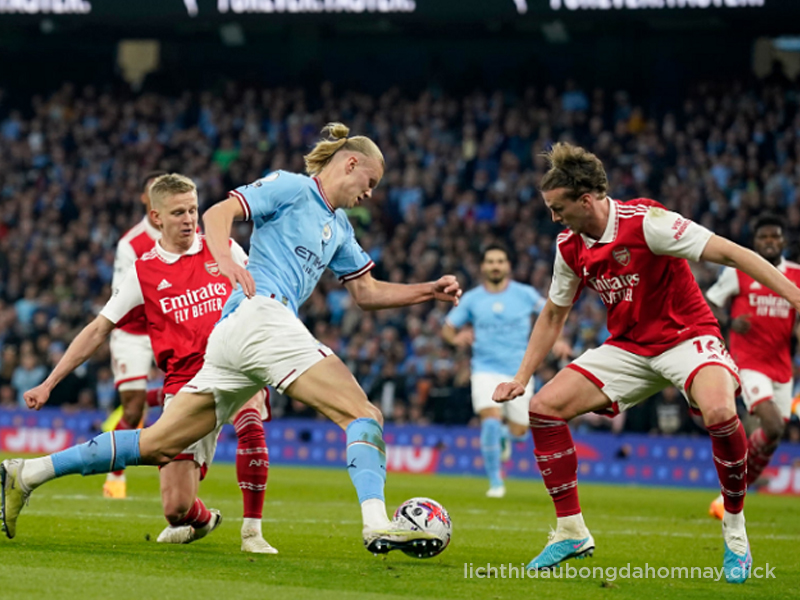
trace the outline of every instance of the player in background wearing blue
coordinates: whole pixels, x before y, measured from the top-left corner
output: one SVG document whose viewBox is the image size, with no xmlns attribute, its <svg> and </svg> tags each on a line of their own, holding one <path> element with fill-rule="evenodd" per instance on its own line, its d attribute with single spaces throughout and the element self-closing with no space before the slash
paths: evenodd
<svg viewBox="0 0 800 600">
<path fill-rule="evenodd" d="M 525 442 L 529 431 L 528 404 L 533 393 L 534 383 L 532 378 L 523 395 L 501 406 L 491 400 L 496 387 L 515 374 L 515 366 L 524 356 L 534 319 L 545 305 L 545 300 L 533 287 L 512 280 L 509 253 L 505 246 L 494 242 L 484 249 L 481 256 L 482 285 L 465 293 L 459 304 L 450 311 L 441 332 L 445 342 L 458 347 L 472 347 L 471 374 L 471 391 L 473 410 L 481 419 L 481 450 L 490 486 L 485 496 L 492 498 L 503 498 L 506 492 L 502 476 L 502 463 L 510 459 L 512 442 Z M 556 355 L 570 355 L 571 349 L 565 341 L 559 340 L 554 348 Z"/>
<path fill-rule="evenodd" d="M 349 137 L 348 127 L 332 122 L 322 132 L 327 134 L 305 158 L 309 177 L 280 171 L 231 192 L 229 198 L 205 212 L 206 240 L 222 274 L 237 288 L 226 302 L 221 319 L 209 337 L 203 369 L 174 397 L 170 409 L 149 429 L 107 432 L 85 443 L 43 458 L 5 460 L 0 468 L 4 528 L 10 538 L 16 533 L 17 518 L 33 489 L 48 481 L 71 473 L 94 474 L 141 464 L 163 465 L 214 429 L 218 422 L 225 422 L 260 389 L 268 384 L 326 415 L 347 432 L 347 468 L 361 504 L 364 544 L 369 551 L 381 554 L 397 548 L 424 556 L 442 545 L 432 534 L 406 529 L 389 521 L 384 500 L 386 461 L 381 412 L 371 403 L 343 362 L 328 348 L 316 340 L 297 317 L 297 309 L 309 296 L 326 267 L 339 277 L 357 304 L 366 310 L 405 306 L 437 299 L 457 304 L 462 292 L 455 277 L 449 274 L 434 282 L 403 285 L 377 281 L 369 274 L 374 264 L 358 243 L 344 210 L 370 198 L 384 173 L 384 157 L 375 143 L 365 136 Z M 252 220 L 254 224 L 247 269 L 233 261 L 228 240 L 233 220 Z M 40 399 L 28 392 L 24 395 L 29 408 L 40 408 Z"/>
</svg>

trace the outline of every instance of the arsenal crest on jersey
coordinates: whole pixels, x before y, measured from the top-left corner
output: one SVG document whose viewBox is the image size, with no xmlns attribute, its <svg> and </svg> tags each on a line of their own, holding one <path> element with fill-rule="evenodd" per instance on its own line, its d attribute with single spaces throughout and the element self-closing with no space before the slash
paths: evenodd
<svg viewBox="0 0 800 600">
<path fill-rule="evenodd" d="M 613 258 L 623 266 L 627 266 L 629 264 L 631 256 L 629 250 L 625 247 L 615 249 L 612 253 Z"/>
<path fill-rule="evenodd" d="M 217 262 L 211 261 L 207 261 L 209 262 L 204 263 L 205 268 L 208 273 L 213 276 L 219 276 L 220 272 L 219 266 L 218 266 Z"/>
</svg>

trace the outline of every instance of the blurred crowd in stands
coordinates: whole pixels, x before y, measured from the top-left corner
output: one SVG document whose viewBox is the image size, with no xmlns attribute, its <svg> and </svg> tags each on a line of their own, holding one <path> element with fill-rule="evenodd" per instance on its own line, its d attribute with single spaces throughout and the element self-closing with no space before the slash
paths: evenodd
<svg viewBox="0 0 800 600">
<path fill-rule="evenodd" d="M 552 223 L 536 188 L 546 166 L 539 154 L 555 141 L 566 140 L 589 147 L 606 164 L 612 198 L 651 197 L 739 243 L 750 245 L 752 219 L 766 209 L 784 216 L 791 260 L 800 252 L 800 115 L 796 87 L 778 82 L 695 86 L 672 111 L 652 114 L 645 100 L 622 91 L 583 88 L 571 80 L 560 87 L 529 88 L 517 93 L 478 91 L 458 98 L 430 90 L 411 97 L 394 88 L 377 97 L 323 85 L 318 89 L 246 89 L 230 82 L 215 90 L 171 96 L 65 85 L 55 92 L 21 99 L 0 94 L 0 407 L 20 407 L 22 392 L 42 381 L 76 333 L 97 314 L 109 296 L 115 247 L 120 236 L 144 216 L 140 198 L 143 174 L 155 169 L 181 172 L 196 181 L 203 209 L 226 197 L 228 190 L 280 169 L 303 172 L 303 157 L 326 122 L 341 121 L 378 142 L 386 158 L 385 177 L 372 200 L 349 211 L 359 239 L 376 264 L 374 276 L 391 281 L 416 282 L 455 272 L 466 290 L 479 284 L 479 251 L 484 244 L 500 239 L 513 250 L 514 278 L 548 292 L 557 226 Z M 472 417 L 469 395 L 469 356 L 446 345 L 439 334 L 448 306 L 431 304 L 374 313 L 360 312 L 335 278 L 327 274 L 300 313 L 316 336 L 340 355 L 387 418 L 400 423 L 468 423 Z M 698 432 L 679 393 L 671 388 L 621 419 L 587 418 L 576 427 L 670 433 Z M 50 405 L 108 410 L 117 402 L 106 347 L 55 389 Z M 604 310 L 596 295 L 586 293 L 570 315 L 565 332 L 576 354 L 601 344 L 607 335 Z M 693 268 L 703 289 L 716 279 L 717 267 L 697 263 Z M 275 407 L 280 415 L 308 415 L 305 407 L 287 399 Z M 561 365 L 549 361 L 538 373 L 538 385 L 548 381 Z M 249 225 L 238 224 L 233 234 L 247 250 Z"/>
</svg>

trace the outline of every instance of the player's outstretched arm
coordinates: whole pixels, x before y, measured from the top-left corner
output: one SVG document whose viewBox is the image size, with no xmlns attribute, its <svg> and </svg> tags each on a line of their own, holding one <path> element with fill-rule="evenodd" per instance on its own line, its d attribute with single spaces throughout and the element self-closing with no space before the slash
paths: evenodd
<svg viewBox="0 0 800 600">
<path fill-rule="evenodd" d="M 755 252 L 717 235 L 713 235 L 707 243 L 699 259 L 735 268 L 745 273 L 789 301 L 796 310 L 800 311 L 800 290 L 776 268 Z"/>
<path fill-rule="evenodd" d="M 209 249 L 217 262 L 222 275 L 229 279 L 234 289 L 240 284 L 245 295 L 249 298 L 255 295 L 255 283 L 250 273 L 235 261 L 232 255 L 229 239 L 233 220 L 244 220 L 244 214 L 241 204 L 237 199 L 231 197 L 217 204 L 208 209 L 203 216 L 206 239 Z"/>
<path fill-rule="evenodd" d="M 474 342 L 474 330 L 469 325 L 458 329 L 449 322 L 445 322 L 442 327 L 441 334 L 444 341 L 451 345 L 464 348 L 465 347 L 470 347 Z"/>
<path fill-rule="evenodd" d="M 369 272 L 362 276 L 346 282 L 345 287 L 359 306 L 365 310 L 374 310 L 407 306 L 433 300 L 447 301 L 457 305 L 462 293 L 460 286 L 456 278 L 451 275 L 445 275 L 436 281 L 416 284 L 397 284 L 375 280 Z"/>
<path fill-rule="evenodd" d="M 563 307 L 556 305 L 548 298 L 545 306 L 536 321 L 522 362 L 513 381 L 500 384 L 496 389 L 492 398 L 495 402 L 505 402 L 513 399 L 523 394 L 528 383 L 536 370 L 551 350 L 559 337 L 572 306 Z"/>
<path fill-rule="evenodd" d="M 115 327 L 114 323 L 100 314 L 77 335 L 67 349 L 64 355 L 43 383 L 23 394 L 27 407 L 33 409 L 38 410 L 46 403 L 53 388 L 70 373 L 89 358 L 99 347 Z"/>
</svg>

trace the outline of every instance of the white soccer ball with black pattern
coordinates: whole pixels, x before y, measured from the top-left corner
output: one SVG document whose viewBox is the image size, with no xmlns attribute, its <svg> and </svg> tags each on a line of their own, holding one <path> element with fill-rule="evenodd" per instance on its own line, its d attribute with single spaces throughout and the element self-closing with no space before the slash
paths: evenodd
<svg viewBox="0 0 800 600">
<path fill-rule="evenodd" d="M 394 513 L 393 521 L 405 527 L 409 526 L 415 529 L 424 531 L 433 535 L 435 539 L 432 540 L 420 550 L 412 550 L 404 551 L 407 555 L 417 558 L 431 558 L 443 552 L 450 543 L 452 531 L 452 522 L 448 512 L 440 503 L 429 498 L 417 497 L 403 502 Z"/>
</svg>

